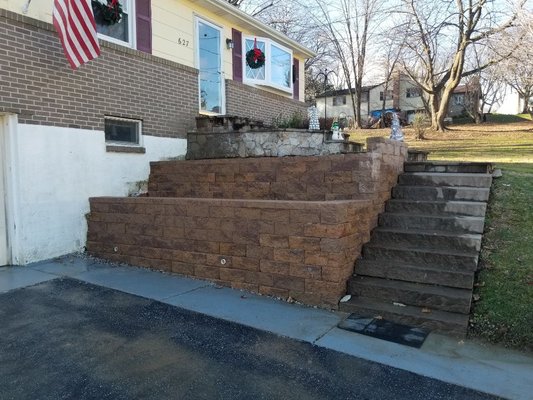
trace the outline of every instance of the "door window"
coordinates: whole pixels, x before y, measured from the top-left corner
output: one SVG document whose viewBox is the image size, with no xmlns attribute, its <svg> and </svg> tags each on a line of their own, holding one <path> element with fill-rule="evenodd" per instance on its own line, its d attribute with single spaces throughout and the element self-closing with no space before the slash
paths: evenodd
<svg viewBox="0 0 533 400">
<path fill-rule="evenodd" d="M 221 68 L 221 33 L 219 28 L 205 21 L 198 20 L 198 51 L 200 102 L 200 111 L 210 113 L 223 114 L 223 96 L 222 88 L 223 82 Z"/>
</svg>

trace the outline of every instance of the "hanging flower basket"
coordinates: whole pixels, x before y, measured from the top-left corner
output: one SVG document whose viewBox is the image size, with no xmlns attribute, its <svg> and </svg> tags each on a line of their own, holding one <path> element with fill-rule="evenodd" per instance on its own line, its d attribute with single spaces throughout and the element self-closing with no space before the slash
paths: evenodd
<svg viewBox="0 0 533 400">
<path fill-rule="evenodd" d="M 122 6 L 118 0 L 107 0 L 105 4 L 97 0 L 92 0 L 91 4 L 94 14 L 95 19 L 98 24 L 105 25 L 113 25 L 117 23 L 122 19 L 123 11 Z"/>
<path fill-rule="evenodd" d="M 254 48 L 250 50 L 246 53 L 246 61 L 248 66 L 252 69 L 257 69 L 262 67 L 265 63 L 265 55 L 263 51 L 257 47 L 257 41 L 255 38 L 254 43 Z"/>
</svg>

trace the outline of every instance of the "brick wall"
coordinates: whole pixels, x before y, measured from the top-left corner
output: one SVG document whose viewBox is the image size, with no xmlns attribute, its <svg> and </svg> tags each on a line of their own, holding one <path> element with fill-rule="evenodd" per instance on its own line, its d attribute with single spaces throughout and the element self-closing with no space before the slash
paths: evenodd
<svg viewBox="0 0 533 400">
<path fill-rule="evenodd" d="M 256 88 L 248 86 L 242 83 L 231 80 L 226 80 L 226 114 L 231 115 L 235 115 L 263 121 L 267 124 L 272 124 L 273 120 L 280 117 L 286 118 L 291 116 L 295 113 L 300 113 L 307 119 L 307 105 L 302 102 Z"/>
<path fill-rule="evenodd" d="M 103 130 L 104 126 L 103 115 L 112 115 L 143 120 L 143 133 L 148 135 L 186 138 L 186 132 L 194 127 L 194 119 L 198 112 L 197 70 L 144 53 L 101 41 L 102 55 L 75 71 L 71 70 L 64 55 L 57 35 L 52 25 L 4 10 L 0 8 L 0 111 L 17 113 L 20 123 Z"/>
<path fill-rule="evenodd" d="M 284 298 L 290 297 L 307 304 L 336 309 L 339 300 L 346 291 L 346 280 L 352 274 L 354 261 L 360 252 L 363 243 L 369 240 L 372 205 L 367 201 L 308 202 L 171 198 L 92 198 L 87 246 L 92 254 L 112 260 L 214 281 L 220 284 Z"/>
</svg>

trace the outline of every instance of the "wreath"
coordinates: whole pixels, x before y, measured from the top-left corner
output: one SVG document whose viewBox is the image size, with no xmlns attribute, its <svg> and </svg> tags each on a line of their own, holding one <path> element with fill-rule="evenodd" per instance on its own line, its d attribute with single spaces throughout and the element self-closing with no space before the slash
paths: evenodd
<svg viewBox="0 0 533 400">
<path fill-rule="evenodd" d="M 257 41 L 255 38 L 254 43 L 254 48 L 250 50 L 246 53 L 246 61 L 248 66 L 252 69 L 257 69 L 262 67 L 265 63 L 265 55 L 263 51 L 257 47 Z"/>
<path fill-rule="evenodd" d="M 108 25 L 113 25 L 117 23 L 122 19 L 123 11 L 122 6 L 118 0 L 107 0 L 105 4 L 97 0 L 91 0 L 92 7 L 94 14 L 95 19 L 99 24 Z"/>
</svg>

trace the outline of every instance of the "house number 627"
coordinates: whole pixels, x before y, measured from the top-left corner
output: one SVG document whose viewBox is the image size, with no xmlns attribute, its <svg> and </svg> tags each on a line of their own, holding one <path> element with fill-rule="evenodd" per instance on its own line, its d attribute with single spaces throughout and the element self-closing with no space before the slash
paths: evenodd
<svg viewBox="0 0 533 400">
<path fill-rule="evenodd" d="M 183 38 L 178 38 L 178 44 L 187 47 L 189 46 L 189 40 L 181 39 Z"/>
</svg>

